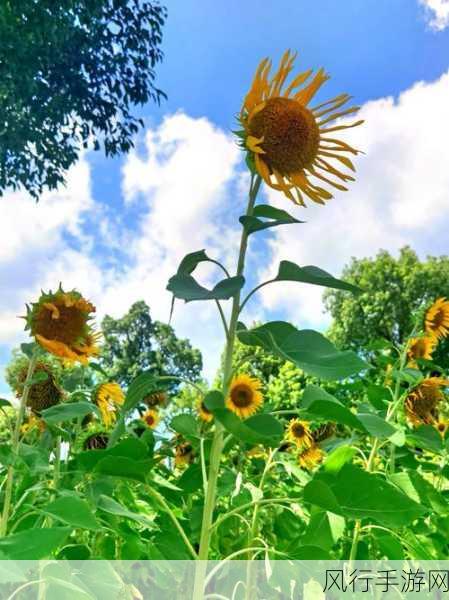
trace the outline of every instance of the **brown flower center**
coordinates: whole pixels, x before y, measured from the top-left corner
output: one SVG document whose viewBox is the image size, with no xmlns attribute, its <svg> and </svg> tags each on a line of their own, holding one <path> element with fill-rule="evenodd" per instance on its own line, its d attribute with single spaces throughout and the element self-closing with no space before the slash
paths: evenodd
<svg viewBox="0 0 449 600">
<path fill-rule="evenodd" d="M 238 385 L 232 389 L 231 394 L 231 399 L 234 405 L 239 408 L 244 408 L 249 407 L 252 403 L 253 397 L 252 390 L 248 387 L 244 385 Z"/>
<path fill-rule="evenodd" d="M 49 308 L 42 306 L 34 320 L 33 327 L 33 334 L 38 334 L 49 340 L 59 341 L 70 346 L 78 341 L 82 338 L 85 331 L 86 321 L 86 313 L 75 306 L 66 307 L 63 303 L 57 305 L 59 315 L 57 319 L 52 318 L 52 312 Z"/>
<path fill-rule="evenodd" d="M 212 414 L 210 410 L 208 409 L 204 403 L 205 402 L 201 402 L 201 409 L 205 414 L 210 415 Z"/>
<path fill-rule="evenodd" d="M 305 434 L 305 430 L 304 426 L 298 423 L 293 424 L 293 425 L 291 430 L 294 437 L 298 438 L 302 438 Z"/>
<path fill-rule="evenodd" d="M 254 115 L 250 120 L 248 128 L 249 134 L 257 138 L 264 138 L 260 146 L 264 152 L 262 156 L 267 165 L 285 175 L 301 171 L 312 164 L 317 155 L 320 137 L 319 129 L 314 116 L 311 111 L 292 99 L 278 97 L 267 100 L 265 107 Z"/>
<path fill-rule="evenodd" d="M 150 415 L 149 415 L 145 417 L 145 422 L 146 422 L 148 426 L 152 427 L 154 425 L 155 421 L 154 416 Z"/>
</svg>

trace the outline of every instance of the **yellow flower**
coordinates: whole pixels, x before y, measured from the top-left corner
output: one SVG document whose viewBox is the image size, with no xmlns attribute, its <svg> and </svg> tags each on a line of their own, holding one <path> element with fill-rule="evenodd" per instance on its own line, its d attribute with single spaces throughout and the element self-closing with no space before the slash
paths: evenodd
<svg viewBox="0 0 449 600">
<path fill-rule="evenodd" d="M 194 454 L 192 445 L 188 442 L 184 442 L 176 446 L 175 453 L 175 466 L 179 467 L 183 467 L 188 465 L 192 463 L 194 459 Z"/>
<path fill-rule="evenodd" d="M 156 428 L 157 425 L 160 419 L 159 415 L 157 411 L 153 409 L 149 409 L 141 416 L 141 420 L 144 421 L 147 426 L 152 429 Z"/>
<path fill-rule="evenodd" d="M 164 406 L 167 401 L 167 394 L 163 391 L 158 391 L 150 394 L 144 398 L 145 404 L 150 408 L 155 408 L 159 406 Z"/>
<path fill-rule="evenodd" d="M 198 403 L 197 408 L 200 419 L 206 422 L 211 422 L 213 419 L 213 415 L 211 411 L 205 406 L 204 402 L 200 399 Z"/>
<path fill-rule="evenodd" d="M 111 426 L 116 420 L 116 407 L 122 405 L 125 399 L 125 396 L 122 390 L 118 384 L 114 382 L 104 383 L 98 386 L 95 396 L 95 401 L 100 411 L 103 423 L 107 427 Z"/>
<path fill-rule="evenodd" d="M 245 374 L 237 375 L 232 381 L 226 403 L 227 408 L 236 414 L 239 418 L 244 419 L 254 414 L 263 403 L 263 397 L 260 391 L 261 384 L 258 380 Z"/>
<path fill-rule="evenodd" d="M 359 154 L 357 150 L 340 140 L 333 137 L 334 132 L 359 125 L 361 120 L 349 125 L 329 125 L 337 118 L 356 112 L 358 107 L 342 108 L 351 97 L 345 93 L 312 108 L 308 106 L 317 91 L 330 78 L 321 68 L 311 80 L 312 70 L 298 74 L 285 89 L 284 87 L 287 77 L 293 69 L 296 56 L 288 51 L 283 55 L 278 71 L 270 80 L 271 61 L 265 59 L 260 63 L 249 91 L 244 100 L 240 115 L 240 121 L 243 127 L 244 146 L 253 159 L 256 170 L 268 186 L 281 191 L 294 203 L 305 206 L 304 195 L 320 205 L 334 196 L 322 187 L 323 183 L 339 190 L 347 190 L 345 183 L 355 179 L 341 170 L 341 165 L 354 172 L 354 165 L 346 154 Z"/>
<path fill-rule="evenodd" d="M 428 424 L 434 423 L 438 417 L 437 408 L 439 403 L 445 398 L 441 388 L 449 385 L 449 380 L 438 377 L 430 377 L 425 379 L 409 393 L 405 400 L 405 409 L 408 419 L 413 425 Z"/>
<path fill-rule="evenodd" d="M 43 293 L 38 301 L 27 307 L 26 326 L 39 344 L 50 353 L 69 362 L 80 362 L 87 365 L 89 357 L 97 355 L 99 351 L 97 345 L 100 334 L 94 332 L 90 323 L 96 308 L 76 291 L 64 292 L 60 286 L 56 293 L 51 292 Z"/>
<path fill-rule="evenodd" d="M 313 439 L 311 434 L 309 422 L 296 419 L 291 419 L 287 427 L 286 435 L 286 439 L 294 443 L 297 447 L 302 448 L 306 448 L 310 447 L 313 443 Z"/>
<path fill-rule="evenodd" d="M 22 424 L 20 430 L 22 434 L 26 434 L 34 429 L 38 429 L 40 433 L 44 432 L 46 427 L 45 423 L 42 419 L 38 418 L 35 414 L 31 413 L 28 417 L 26 421 Z"/>
<path fill-rule="evenodd" d="M 57 384 L 53 373 L 50 366 L 40 361 L 36 364 L 33 375 L 34 384 L 33 382 L 29 389 L 27 401 L 27 406 L 36 414 L 59 403 L 62 399 L 63 393 Z M 18 397 L 22 396 L 25 383 L 28 371 L 28 365 L 25 365 L 18 375 L 16 392 Z"/>
<path fill-rule="evenodd" d="M 435 348 L 437 343 L 435 338 L 427 335 L 428 336 L 417 337 L 419 338 L 411 338 L 408 343 L 407 355 L 409 359 L 413 364 L 416 359 L 422 359 L 431 360 L 433 352 Z"/>
<path fill-rule="evenodd" d="M 310 470 L 316 466 L 324 459 L 324 453 L 317 445 L 313 445 L 301 451 L 298 455 L 298 461 L 300 466 L 305 469 Z"/>
<path fill-rule="evenodd" d="M 432 306 L 427 311 L 425 317 L 425 331 L 436 338 L 443 338 L 449 335 L 449 301 L 443 297 L 436 300 Z"/>
<path fill-rule="evenodd" d="M 447 419 L 443 419 L 439 418 L 437 422 L 435 423 L 435 427 L 440 434 L 443 439 L 444 439 L 449 428 L 449 422 Z"/>
</svg>

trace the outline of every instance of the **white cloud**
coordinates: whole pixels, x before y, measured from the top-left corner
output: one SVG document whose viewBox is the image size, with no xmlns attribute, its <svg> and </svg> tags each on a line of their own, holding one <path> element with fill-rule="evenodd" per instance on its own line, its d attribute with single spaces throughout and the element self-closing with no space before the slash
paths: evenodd
<svg viewBox="0 0 449 600">
<path fill-rule="evenodd" d="M 449 26 L 449 0 L 420 0 L 420 4 L 424 6 L 428 15 L 429 20 L 429 24 L 432 29 L 439 31 L 443 30 Z"/>
</svg>

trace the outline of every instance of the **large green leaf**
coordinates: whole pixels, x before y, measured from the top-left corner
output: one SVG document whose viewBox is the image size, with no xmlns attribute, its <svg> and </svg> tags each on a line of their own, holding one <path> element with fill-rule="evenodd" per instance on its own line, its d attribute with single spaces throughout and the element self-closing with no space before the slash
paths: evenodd
<svg viewBox="0 0 449 600">
<path fill-rule="evenodd" d="M 85 401 L 81 401 L 79 402 L 58 404 L 42 411 L 42 418 L 49 424 L 56 424 L 72 420 L 76 418 L 82 418 L 91 413 L 94 412 L 99 416 L 98 408 L 92 403 Z"/>
<path fill-rule="evenodd" d="M 350 464 L 346 464 L 335 477 L 325 474 L 319 474 L 304 488 L 304 499 L 322 508 L 353 519 L 370 518 L 387 527 L 399 527 L 406 526 L 427 511 L 422 506 L 400 491 L 381 476 L 366 472 Z M 332 499 L 333 509 L 330 505 Z"/>
<path fill-rule="evenodd" d="M 314 544 L 326 550 L 329 550 L 336 544 L 343 534 L 345 529 L 345 521 L 342 516 L 326 511 L 320 509 L 312 513 L 306 532 L 304 536 L 304 541 L 309 540 L 313 540 Z"/>
<path fill-rule="evenodd" d="M 74 527 L 94 530 L 99 528 L 99 524 L 86 501 L 74 495 L 68 495 L 60 497 L 46 505 L 41 511 L 65 523 Z"/>
<path fill-rule="evenodd" d="M 343 424 L 348 426 L 365 432 L 365 427 L 354 414 L 333 396 L 318 386 L 312 385 L 308 385 L 303 392 L 301 407 L 305 409 L 308 415 L 316 418 Z"/>
<path fill-rule="evenodd" d="M 241 324 L 238 331 L 238 338 L 243 344 L 260 347 L 284 359 L 292 362 L 308 374 L 327 380 L 336 380 L 351 376 L 368 367 L 366 363 L 352 351 L 338 351 L 332 343 L 319 333 L 312 330 L 299 330 L 289 323 L 281 321 L 274 321 L 249 330 Z"/>
<path fill-rule="evenodd" d="M 348 283 L 333 277 L 332 275 L 321 269 L 312 265 L 301 267 L 292 262 L 284 260 L 280 262 L 278 273 L 274 281 L 292 281 L 305 283 L 353 292 L 357 294 L 361 292 L 360 288 Z"/>
<path fill-rule="evenodd" d="M 249 234 L 261 230 L 285 224 L 304 223 L 298 220 L 285 211 L 269 205 L 260 204 L 255 207 L 251 216 L 241 216 L 239 220 L 247 232 Z"/>
<path fill-rule="evenodd" d="M 70 533 L 72 528 L 66 527 L 56 527 L 52 528 L 45 528 L 25 530 L 0 539 L 0 557 L 15 560 L 39 560 L 50 556 L 56 549 L 62 545 Z"/>
<path fill-rule="evenodd" d="M 412 431 L 407 434 L 407 439 L 408 443 L 437 453 L 443 453 L 444 446 L 441 437 L 434 427 L 430 425 L 421 425 L 421 426 Z"/>
<path fill-rule="evenodd" d="M 90 450 L 79 453 L 76 457 L 78 467 L 87 471 L 92 471 L 99 461 L 106 457 L 123 457 L 137 461 L 147 458 L 149 453 L 147 446 L 140 440 L 135 438 L 128 438 L 121 441 L 116 445 L 107 449 L 101 450 Z"/>
<path fill-rule="evenodd" d="M 187 302 L 191 301 L 210 300 L 225 300 L 232 297 L 243 287 L 245 280 L 243 276 L 238 276 L 227 278 L 217 283 L 212 290 L 209 290 L 199 284 L 191 275 L 183 274 L 177 274 L 170 278 L 167 289 L 172 292 L 175 298 L 182 299 Z"/>
<path fill-rule="evenodd" d="M 118 456 L 106 456 L 98 462 L 95 468 L 95 472 L 117 477 L 134 479 L 141 482 L 145 482 L 153 465 L 152 460 L 142 460 L 138 461 L 126 457 Z"/>
<path fill-rule="evenodd" d="M 137 376 L 129 385 L 122 411 L 122 412 L 126 413 L 135 408 L 143 399 L 147 395 L 157 387 L 157 378 L 153 373 L 144 372 Z"/>
<path fill-rule="evenodd" d="M 406 471 L 393 474 L 388 478 L 411 498 L 417 502 L 430 508 L 438 514 L 445 515 L 449 514 L 449 506 L 447 501 L 439 491 L 435 489 L 431 483 L 425 479 L 417 471 Z"/>
<path fill-rule="evenodd" d="M 151 520 L 145 514 L 138 513 L 131 511 L 122 505 L 112 498 L 105 495 L 101 495 L 98 500 L 98 508 L 108 513 L 135 521 L 148 527 L 150 526 L 153 527 Z"/>
<path fill-rule="evenodd" d="M 356 416 L 362 423 L 371 436 L 376 437 L 382 439 L 387 439 L 392 437 L 397 433 L 397 429 L 381 417 L 377 415 L 369 413 L 360 413 Z"/>
<path fill-rule="evenodd" d="M 171 422 L 170 425 L 173 430 L 189 438 L 193 437 L 195 438 L 199 436 L 198 427 L 198 421 L 192 415 L 188 414 L 181 414 L 174 417 Z"/>
</svg>

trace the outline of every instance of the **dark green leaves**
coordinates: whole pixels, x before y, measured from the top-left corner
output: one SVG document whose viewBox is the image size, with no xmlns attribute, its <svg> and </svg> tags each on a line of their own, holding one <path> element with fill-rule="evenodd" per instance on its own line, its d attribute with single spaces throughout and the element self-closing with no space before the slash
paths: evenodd
<svg viewBox="0 0 449 600">
<path fill-rule="evenodd" d="M 92 403 L 84 401 L 80 401 L 80 402 L 66 403 L 59 404 L 42 411 L 42 418 L 49 424 L 56 424 L 72 420 L 76 418 L 82 418 L 91 413 L 94 412 L 99 415 L 97 407 Z"/>
<path fill-rule="evenodd" d="M 94 530 L 99 528 L 99 524 L 86 501 L 73 494 L 62 496 L 46 505 L 41 511 L 52 517 L 74 527 Z"/>
<path fill-rule="evenodd" d="M 317 332 L 310 330 L 298 330 L 291 324 L 281 321 L 274 321 L 247 331 L 242 325 L 237 334 L 240 341 L 244 344 L 251 346 L 258 346 L 284 359 L 292 362 L 308 374 L 327 380 L 341 379 L 356 374 L 368 365 L 352 351 L 338 351 L 333 344 Z"/>
<path fill-rule="evenodd" d="M 357 287 L 336 278 L 320 268 L 313 266 L 300 267 L 292 262 L 283 260 L 280 264 L 277 276 L 273 281 L 294 281 L 299 282 L 348 291 L 359 294 L 361 290 Z"/>
<path fill-rule="evenodd" d="M 250 233 L 284 224 L 303 223 L 303 222 L 296 219 L 285 211 L 269 205 L 265 205 L 261 204 L 256 206 L 251 216 L 241 216 L 239 220 L 249 235 Z"/>
<path fill-rule="evenodd" d="M 305 389 L 302 398 L 301 407 L 305 409 L 308 415 L 323 420 L 336 422 L 356 429 L 360 431 L 365 431 L 364 426 L 354 414 L 339 401 L 320 387 L 313 385 L 308 385 Z"/>
<path fill-rule="evenodd" d="M 174 417 L 171 422 L 171 428 L 175 431 L 189 438 L 194 437 L 198 437 L 198 423 L 196 419 L 191 415 L 187 414 L 182 414 Z"/>
<path fill-rule="evenodd" d="M 4 558 L 16 560 L 38 560 L 50 556 L 65 540 L 70 533 L 71 529 L 67 527 L 53 527 L 55 528 L 34 529 L 23 531 L 0 539 L 0 553 Z"/>
</svg>

